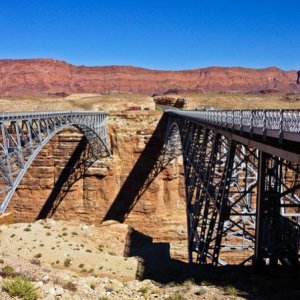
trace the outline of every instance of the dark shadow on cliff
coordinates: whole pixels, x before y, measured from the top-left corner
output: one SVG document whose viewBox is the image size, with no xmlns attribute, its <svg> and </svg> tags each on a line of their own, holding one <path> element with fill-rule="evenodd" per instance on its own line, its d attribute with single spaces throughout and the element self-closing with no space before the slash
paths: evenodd
<svg viewBox="0 0 300 300">
<path fill-rule="evenodd" d="M 56 182 L 55 183 L 52 191 L 41 210 L 37 218 L 38 219 L 42 219 L 52 217 L 67 194 L 75 183 L 82 178 L 83 178 L 86 171 L 93 163 L 95 160 L 92 153 L 91 149 L 85 137 L 82 137 L 76 148 L 70 158 L 66 165 L 63 169 Z"/>
<path fill-rule="evenodd" d="M 296 80 L 297 84 L 300 84 L 300 69 L 297 73 L 297 82 Z"/>
<path fill-rule="evenodd" d="M 140 263 L 138 274 L 141 279 L 149 279 L 163 285 L 168 284 L 182 284 L 183 289 L 188 286 L 188 281 L 191 280 L 199 285 L 199 290 L 196 292 L 201 294 L 201 285 L 212 285 L 226 289 L 231 289 L 228 287 L 233 287 L 237 290 L 238 296 L 248 299 L 299 299 L 300 293 L 300 273 L 299 269 L 294 270 L 281 267 L 271 267 L 259 272 L 251 266 L 226 266 L 214 267 L 210 265 L 202 265 L 190 264 L 180 260 L 170 258 L 170 244 L 161 242 L 155 243 L 152 238 L 134 230 L 127 236 L 127 245 L 124 256 L 137 256 L 142 258 L 143 263 Z M 228 295 L 229 298 L 233 295 Z M 209 296 L 205 294 L 202 296 Z"/>
<path fill-rule="evenodd" d="M 166 127 L 166 116 L 163 114 L 157 126 L 137 161 L 126 179 L 114 201 L 105 216 L 103 220 L 116 220 L 120 222 L 124 222 L 130 212 L 149 186 L 161 171 L 161 170 L 173 159 L 163 154 L 164 139 Z"/>
</svg>

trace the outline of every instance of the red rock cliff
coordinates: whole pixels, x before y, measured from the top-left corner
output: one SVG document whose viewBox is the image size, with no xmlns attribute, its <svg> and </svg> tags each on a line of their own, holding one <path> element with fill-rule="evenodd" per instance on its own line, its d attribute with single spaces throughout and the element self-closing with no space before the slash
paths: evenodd
<svg viewBox="0 0 300 300">
<path fill-rule="evenodd" d="M 100 160 L 86 171 L 81 167 L 86 160 L 88 149 L 82 141 L 82 135 L 75 130 L 70 131 L 66 130 L 55 136 L 40 152 L 23 178 L 8 207 L 8 211 L 14 212 L 16 222 L 33 221 L 38 218 L 52 217 L 57 219 L 70 220 L 99 224 L 105 218 L 123 221 L 132 226 L 137 230 L 153 238 L 155 242 L 171 242 L 171 253 L 174 257 L 183 258 L 186 254 L 186 219 L 182 159 L 178 158 L 173 161 L 155 177 L 148 174 L 151 163 L 159 151 L 163 137 L 156 127 L 161 115 L 154 111 L 143 111 L 141 112 L 128 112 L 111 114 L 109 118 L 109 131 L 112 155 L 110 158 Z M 145 179 L 153 177 L 153 182 Z"/>
<path fill-rule="evenodd" d="M 244 92 L 273 89 L 283 92 L 300 92 L 300 86 L 296 84 L 297 76 L 297 71 L 284 71 L 274 67 L 263 69 L 231 68 L 225 68 L 215 67 L 182 71 L 161 71 L 125 66 L 90 67 L 80 66 L 75 66 L 62 61 L 47 59 L 29 59 L 27 60 L 0 60 L 0 94 L 5 95 L 40 94 L 61 92 L 72 93 L 92 92 L 97 93 L 105 92 L 113 90 L 135 92 L 146 94 L 160 93 L 175 88 L 186 91 L 213 92 Z"/>
</svg>

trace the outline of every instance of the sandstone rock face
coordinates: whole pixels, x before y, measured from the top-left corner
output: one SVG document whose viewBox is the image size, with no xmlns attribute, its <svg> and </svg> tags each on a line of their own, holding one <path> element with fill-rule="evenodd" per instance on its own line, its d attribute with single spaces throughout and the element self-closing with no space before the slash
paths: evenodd
<svg viewBox="0 0 300 300">
<path fill-rule="evenodd" d="M 115 66 L 97 67 L 74 66 L 62 61 L 47 59 L 36 59 L 34 60 L 0 60 L 0 95 L 9 95 L 39 94 L 56 93 L 98 93 L 112 91 L 119 91 L 136 92 L 151 95 L 155 93 L 161 93 L 171 89 L 177 89 L 187 91 L 210 92 L 244 92 L 264 90 L 275 90 L 281 92 L 300 92 L 300 87 L 297 83 L 297 71 L 284 71 L 274 67 L 263 69 L 231 68 L 226 68 L 214 67 L 182 71 L 161 71 L 132 67 Z"/>
<path fill-rule="evenodd" d="M 151 236 L 155 243 L 171 243 L 171 254 L 177 258 L 184 258 L 187 252 L 186 243 L 186 217 L 182 165 L 181 158 L 174 159 L 162 172 L 151 172 L 163 141 L 163 128 L 155 129 L 161 116 L 159 112 L 151 111 L 112 113 L 109 118 L 109 128 L 112 156 L 96 162 L 86 170 L 82 166 L 89 153 L 88 147 L 81 134 L 74 130 L 64 131 L 53 138 L 39 154 L 23 178 L 8 208 L 9 212 L 14 212 L 14 216 L 17 221 L 31 221 L 41 218 L 50 217 L 65 220 L 77 220 L 83 222 L 98 224 L 104 220 L 114 219 L 129 224 L 144 235 Z"/>
</svg>

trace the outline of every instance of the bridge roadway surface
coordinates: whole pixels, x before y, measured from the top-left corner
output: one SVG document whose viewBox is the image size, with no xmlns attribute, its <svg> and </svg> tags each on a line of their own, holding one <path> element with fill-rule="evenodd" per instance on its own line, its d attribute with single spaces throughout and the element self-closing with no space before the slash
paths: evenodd
<svg viewBox="0 0 300 300">
<path fill-rule="evenodd" d="M 228 253 L 236 252 L 235 263 L 246 264 L 253 262 L 258 265 L 272 264 L 295 265 L 299 262 L 300 184 L 300 110 L 211 110 L 189 111 L 166 109 L 165 114 L 167 120 L 165 146 L 166 154 L 175 156 L 179 153 L 183 156 L 186 194 L 189 262 L 204 264 L 224 265 L 230 262 Z M 75 127 L 81 131 L 91 145 L 94 157 L 99 158 L 109 155 L 106 132 L 106 112 L 71 111 L 53 112 L 8 113 L 0 115 L 0 199 L 0 212 L 4 212 L 21 179 L 32 162 L 44 145 L 58 132 L 70 126 Z"/>
</svg>

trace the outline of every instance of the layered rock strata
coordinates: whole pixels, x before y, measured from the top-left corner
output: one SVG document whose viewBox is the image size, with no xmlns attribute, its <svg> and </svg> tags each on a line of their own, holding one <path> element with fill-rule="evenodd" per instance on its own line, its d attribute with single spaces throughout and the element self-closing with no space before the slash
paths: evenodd
<svg viewBox="0 0 300 300">
<path fill-rule="evenodd" d="M 97 67 L 75 66 L 62 61 L 47 59 L 29 59 L 27 60 L 0 60 L 0 95 L 49 94 L 64 95 L 70 93 L 99 93 L 113 91 L 121 91 L 141 93 L 151 95 L 155 93 L 161 93 L 171 90 L 206 92 L 235 92 L 274 91 L 289 93 L 300 92 L 300 86 L 297 82 L 297 71 L 286 71 L 273 67 L 262 69 L 254 69 L 234 67 L 227 68 L 215 67 L 181 71 L 166 71 L 152 70 L 127 66 L 115 66 Z"/>
<path fill-rule="evenodd" d="M 174 160 L 162 171 L 158 168 L 159 152 L 163 143 L 164 133 L 164 128 L 157 126 L 161 114 L 154 111 L 129 112 L 110 114 L 109 131 L 112 154 L 110 158 L 97 161 L 87 169 L 83 168 L 83 163 L 88 158 L 89 146 L 79 133 L 75 130 L 64 131 L 53 138 L 41 151 L 34 161 L 22 180 L 7 210 L 14 212 L 14 216 L 17 221 L 32 221 L 36 219 L 49 217 L 65 220 L 75 220 L 83 222 L 98 224 L 104 220 L 113 219 L 126 223 L 132 226 L 143 235 L 152 237 L 154 243 L 159 243 L 158 246 L 167 249 L 171 241 L 171 253 L 174 257 L 181 258 L 185 257 L 186 251 L 186 219 L 182 169 L 182 163 L 180 158 Z M 157 172 L 152 171 L 157 168 Z"/>
</svg>

